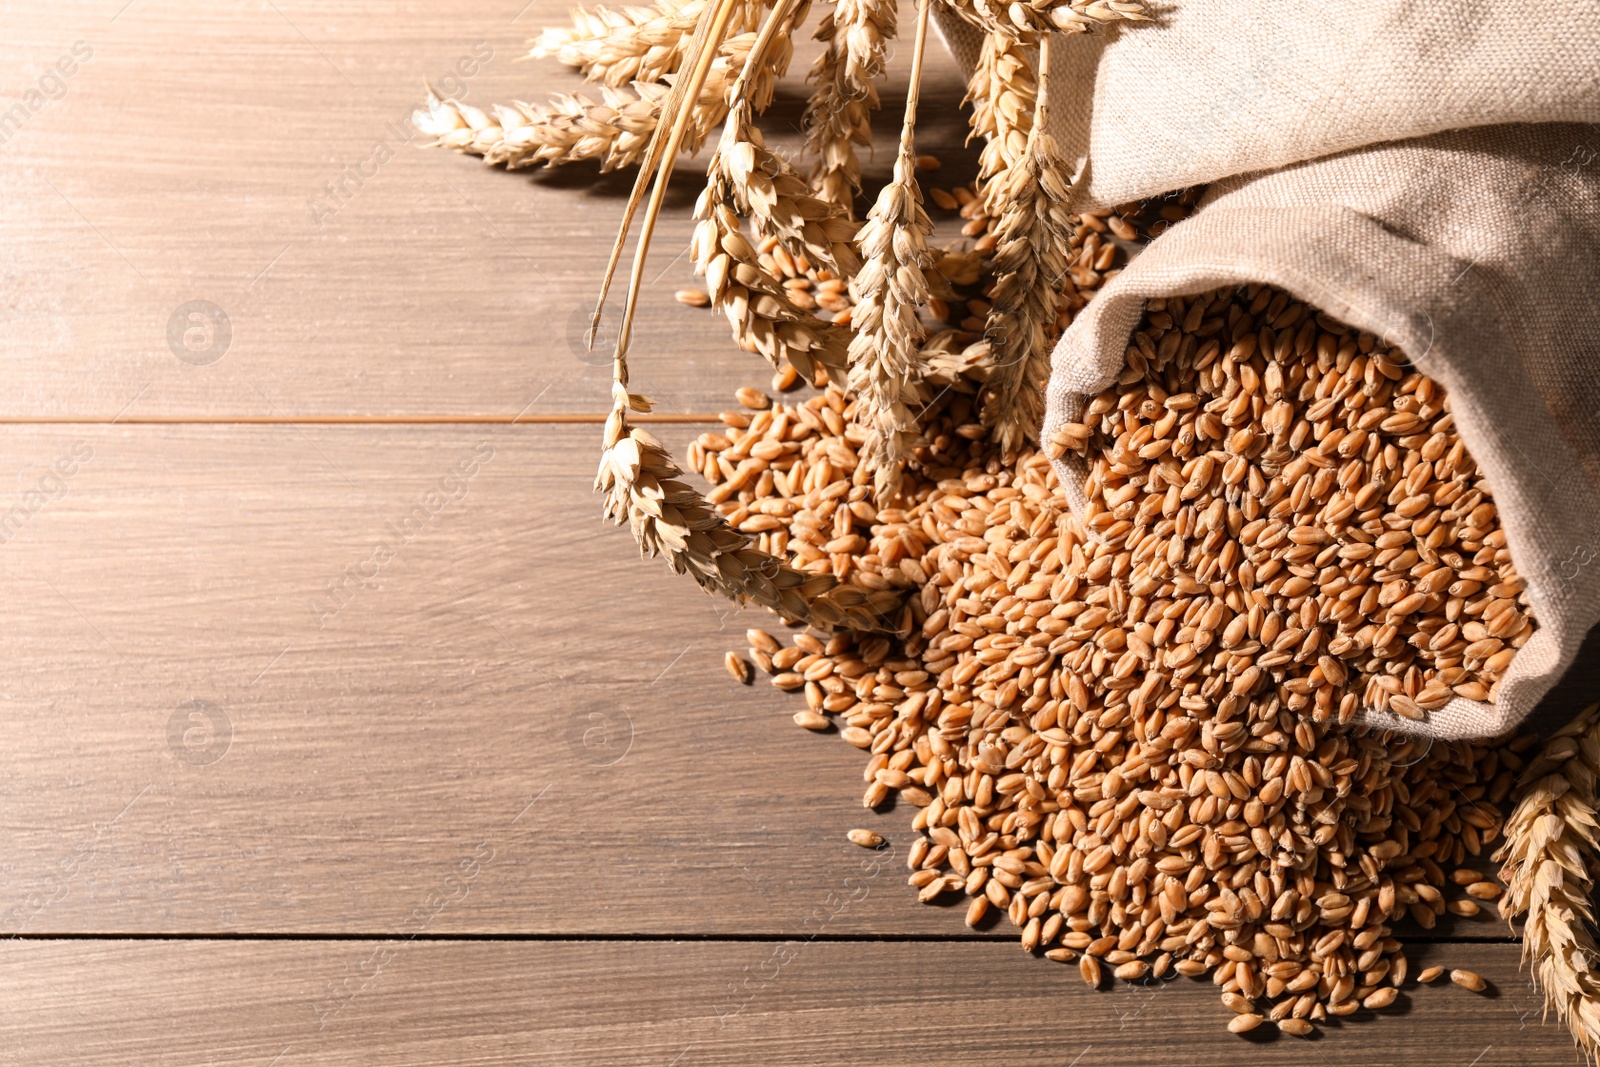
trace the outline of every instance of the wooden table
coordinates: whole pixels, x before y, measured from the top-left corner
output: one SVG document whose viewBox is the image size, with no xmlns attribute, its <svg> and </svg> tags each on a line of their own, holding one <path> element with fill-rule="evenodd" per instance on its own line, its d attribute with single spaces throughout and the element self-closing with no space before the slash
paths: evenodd
<svg viewBox="0 0 1600 1067">
<path fill-rule="evenodd" d="M 910 816 L 862 812 L 859 753 L 791 725 L 792 698 L 730 683 L 719 662 L 750 620 L 636 556 L 627 534 L 601 526 L 590 485 L 609 372 L 576 343 L 629 176 L 504 173 L 406 141 L 423 80 L 453 77 L 479 105 L 577 86 L 570 71 L 514 62 L 528 37 L 563 14 L 557 1 L 57 0 L 0 6 L 5 106 L 0 122 L 0 280 L 4 281 L 0 568 L 8 614 L 0 635 L 0 703 L 10 733 L 0 768 L 0 1049 L 18 1064 L 1045 1064 L 1566 1064 L 1576 1061 L 1564 1031 L 1546 1024 L 1504 926 L 1488 918 L 1415 939 L 1413 963 L 1472 966 L 1495 985 L 1487 999 L 1446 987 L 1409 991 L 1392 1017 L 1333 1024 L 1314 1042 L 1233 1038 L 1210 985 L 1186 981 L 1092 993 L 1066 968 L 1023 954 L 1006 928 L 967 932 L 956 908 L 918 906 L 903 877 Z M 742 385 L 766 382 L 711 314 L 679 308 L 693 183 L 684 183 L 660 232 L 636 346 L 637 382 L 682 424 L 659 428 L 677 449 Z M 959 79 L 939 56 L 921 123 L 929 146 L 960 143 Z M 774 113 L 789 145 L 805 91 L 793 78 Z M 858 824 L 883 830 L 893 848 L 870 854 L 844 841 Z"/>
</svg>

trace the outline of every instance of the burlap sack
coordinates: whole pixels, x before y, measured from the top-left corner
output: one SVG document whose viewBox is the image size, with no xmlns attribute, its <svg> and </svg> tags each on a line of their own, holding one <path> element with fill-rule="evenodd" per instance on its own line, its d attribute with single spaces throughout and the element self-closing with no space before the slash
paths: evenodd
<svg viewBox="0 0 1600 1067">
<path fill-rule="evenodd" d="M 1053 100 L 1075 100 L 1052 130 L 1080 156 L 1079 207 L 1117 203 L 1202 182 L 1213 182 L 1197 213 L 1155 241 L 1106 286 L 1066 333 L 1054 353 L 1044 434 L 1077 417 L 1085 399 L 1113 382 L 1146 299 L 1246 283 L 1269 283 L 1399 346 L 1449 390 L 1462 436 L 1490 481 L 1515 565 L 1526 579 L 1539 630 L 1512 662 L 1493 705 L 1456 698 L 1421 724 L 1370 711 L 1371 724 L 1445 738 L 1493 736 L 1519 723 L 1568 668 L 1600 608 L 1600 129 L 1561 120 L 1600 121 L 1600 5 L 1525 3 L 1242 3 L 1210 0 L 1163 9 L 1156 24 L 1066 42 L 1052 71 Z M 959 59 L 975 55 L 971 31 L 947 22 L 942 27 Z M 1082 472 L 1061 467 L 1062 482 L 1078 507 Z"/>
</svg>

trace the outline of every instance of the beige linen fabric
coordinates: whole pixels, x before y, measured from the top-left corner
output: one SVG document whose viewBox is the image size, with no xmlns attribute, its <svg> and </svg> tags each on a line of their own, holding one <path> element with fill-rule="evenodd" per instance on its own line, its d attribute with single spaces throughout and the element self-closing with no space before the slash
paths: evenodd
<svg viewBox="0 0 1600 1067">
<path fill-rule="evenodd" d="M 1539 629 L 1509 667 L 1493 705 L 1456 698 L 1421 724 L 1369 711 L 1370 724 L 1443 738 L 1490 737 L 1520 723 L 1571 664 L 1586 633 L 1600 618 L 1600 129 L 1586 124 L 1600 120 L 1600 4 L 1386 2 L 1305 4 L 1185 0 L 1157 10 L 1158 24 L 1121 28 L 1097 39 L 1068 39 L 1052 72 L 1052 127 L 1080 163 L 1080 206 L 1114 204 L 1202 182 L 1212 183 L 1194 216 L 1162 235 L 1105 286 L 1064 335 L 1054 353 L 1044 435 L 1077 418 L 1086 398 L 1114 381 L 1146 299 L 1251 283 L 1267 283 L 1397 345 L 1448 389 L 1464 441 L 1489 478 L 1516 567 L 1526 579 Z M 971 64 L 976 38 L 947 17 L 940 26 L 957 57 Z M 1063 462 L 1059 471 L 1074 507 L 1081 507 L 1081 473 Z"/>
<path fill-rule="evenodd" d="M 1052 53 L 1051 131 L 1067 157 L 1087 161 L 1077 182 L 1077 206 L 1108 206 L 1216 179 L 1273 168 L 1355 147 L 1466 127 L 1523 122 L 1600 122 L 1600 0 L 1147 0 L 1153 22 L 1116 24 L 1103 33 L 1057 37 Z M 959 61 L 970 70 L 977 53 L 979 34 L 943 5 L 934 5 L 939 29 Z"/>
</svg>

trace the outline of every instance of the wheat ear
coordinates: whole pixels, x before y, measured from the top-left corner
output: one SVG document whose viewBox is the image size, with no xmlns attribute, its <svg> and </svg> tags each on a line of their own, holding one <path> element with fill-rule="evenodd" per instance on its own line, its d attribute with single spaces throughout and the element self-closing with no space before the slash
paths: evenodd
<svg viewBox="0 0 1600 1067">
<path fill-rule="evenodd" d="M 905 116 L 893 179 L 881 191 L 857 237 L 865 262 L 856 279 L 857 299 L 852 321 L 857 331 L 849 346 L 849 386 L 855 397 L 855 418 L 867 431 L 860 457 L 872 474 L 879 500 L 886 502 L 897 488 L 900 475 L 918 440 L 915 410 L 927 402 L 920 352 L 926 333 L 918 314 L 929 298 L 928 271 L 934 261 L 925 241 L 932 229 L 915 175 L 914 132 L 930 0 L 919 0 L 915 46 Z"/>
<path fill-rule="evenodd" d="M 531 44 L 529 58 L 553 57 L 564 64 L 579 68 L 587 78 L 617 88 L 635 81 L 659 81 L 681 68 L 700 16 L 706 7 L 706 0 L 658 0 L 654 8 L 574 9 L 571 27 L 546 28 Z M 755 0 L 741 4 L 731 17 L 729 33 L 736 35 L 757 30 L 764 4 Z"/>
<path fill-rule="evenodd" d="M 649 243 L 675 156 L 690 119 L 680 97 L 665 108 L 662 125 L 640 172 L 655 168 L 654 181 L 634 256 L 627 307 L 618 333 L 613 362 L 613 408 L 606 420 L 596 488 L 605 495 L 604 514 L 617 524 L 627 524 L 646 556 L 664 555 L 675 571 L 693 576 L 703 589 L 743 602 L 749 600 L 820 628 L 899 631 L 909 626 L 909 610 L 891 590 L 869 591 L 841 583 L 830 574 L 810 576 L 757 549 L 749 536 L 734 528 L 696 491 L 678 478 L 681 472 L 659 440 L 628 423 L 629 412 L 649 410 L 650 401 L 630 391 L 627 357 L 631 326 Z M 715 46 L 726 23 L 726 11 L 708 10 L 700 27 L 685 78 L 703 80 L 707 69 L 694 53 Z M 747 62 L 746 70 L 761 63 L 764 46 L 799 0 L 779 0 Z M 614 247 L 613 260 L 627 233 L 626 221 Z M 689 83 L 686 93 L 699 88 Z"/>
<path fill-rule="evenodd" d="M 817 364 L 842 371 L 849 332 L 842 326 L 825 323 L 795 303 L 792 292 L 761 263 L 759 253 L 741 230 L 740 215 L 753 218 L 758 233 L 775 236 L 793 253 L 840 273 L 853 272 L 857 265 L 849 240 L 854 229 L 833 206 L 810 195 L 808 187 L 788 165 L 766 149 L 761 133 L 754 127 L 749 103 L 742 98 L 744 85 L 756 74 L 754 50 L 731 95 L 735 99 L 707 172 L 707 184 L 694 213 L 699 222 L 690 246 L 696 270 L 706 278 L 711 302 L 724 312 L 741 347 L 760 354 L 778 368 L 786 361 L 808 380 L 817 380 Z M 805 3 L 796 3 L 777 36 L 786 41 L 788 28 L 804 16 Z"/>
<path fill-rule="evenodd" d="M 1050 343 L 1053 339 L 1074 229 L 1066 206 L 1071 180 L 1052 136 L 1047 132 L 1049 36 L 1041 38 L 1037 102 L 1031 130 L 1021 157 L 1009 167 L 999 185 L 1000 214 L 995 231 L 997 242 L 993 266 L 996 274 L 986 332 L 991 349 L 991 372 L 984 391 L 983 423 L 993 428 L 998 445 L 1006 455 L 1015 455 L 1027 440 L 1036 440 L 1043 411 L 1043 383 L 1048 376 Z"/>
<path fill-rule="evenodd" d="M 1598 833 L 1596 785 L 1600 770 L 1600 707 L 1595 705 L 1553 736 L 1524 772 L 1517 786 L 1520 799 L 1505 825 L 1505 842 L 1495 856 L 1505 864 L 1500 874 L 1508 889 L 1501 903 L 1501 914 L 1508 919 L 1523 914 L 1523 957 L 1545 995 L 1546 1005 L 1567 1025 L 1581 1051 L 1592 1061 L 1600 1056 L 1600 980 L 1594 969 L 1598 956 L 1590 900 L 1594 882 L 1591 870 Z"/>
<path fill-rule="evenodd" d="M 993 217 L 1000 213 L 1001 180 L 1009 168 L 1024 153 L 1034 120 L 1038 88 L 1033 65 L 1021 40 L 1011 33 L 987 33 L 983 37 L 964 103 L 971 103 L 970 121 L 972 136 L 981 136 L 984 141 L 979 158 L 980 194 L 984 202 L 985 213 Z"/>
<path fill-rule="evenodd" d="M 668 87 L 645 82 L 635 87 L 639 95 L 604 87 L 600 102 L 579 94 L 555 94 L 547 104 L 516 103 L 496 106 L 489 112 L 458 102 L 440 99 L 430 89 L 425 109 L 414 112 L 413 124 L 434 139 L 430 146 L 447 148 L 469 155 L 481 156 L 485 163 L 515 169 L 597 160 L 603 172 L 636 164 L 656 128 L 662 99 L 667 95 Z"/>
<path fill-rule="evenodd" d="M 896 0 L 835 0 L 830 11 L 822 17 L 815 37 L 827 44 L 809 76 L 816 84 L 803 119 L 809 153 L 817 159 L 811 182 L 821 198 L 840 206 L 849 217 L 854 217 L 854 197 L 862 182 L 856 148 L 871 145 L 871 115 L 880 102 L 876 83 L 883 74 L 888 45 L 897 32 Z"/>
<path fill-rule="evenodd" d="M 761 263 L 757 251 L 740 229 L 740 215 L 754 217 L 758 231 L 776 236 L 790 250 L 840 274 L 852 273 L 859 265 L 849 239 L 854 229 L 835 206 L 811 196 L 805 182 L 767 149 L 751 123 L 748 104 L 734 104 L 708 168 L 708 183 L 696 206 L 697 226 L 690 246 L 697 272 L 705 276 L 711 302 L 725 313 L 737 342 L 747 350 L 760 353 L 777 368 L 786 360 L 807 380 L 816 381 L 818 363 L 833 372 L 843 371 L 850 332 L 843 326 L 824 322 L 794 302 L 793 293 Z"/>
<path fill-rule="evenodd" d="M 943 0 L 962 18 L 988 33 L 1019 34 L 1043 34 L 1053 32 L 1083 33 L 1092 32 L 1107 24 L 1122 21 L 1149 21 L 1150 17 L 1143 0 L 1013 0 L 1003 3 L 992 0 Z"/>
<path fill-rule="evenodd" d="M 638 164 L 652 140 L 662 111 L 680 75 L 668 74 L 664 83 L 636 81 L 633 93 L 603 85 L 599 102 L 580 94 L 554 94 L 548 104 L 517 103 L 495 106 L 491 112 L 440 97 L 429 87 L 426 108 L 413 112 L 413 124 L 434 139 L 430 144 L 481 157 L 489 164 L 515 169 L 599 160 L 602 172 Z M 724 40 L 690 108 L 690 124 L 681 145 L 684 151 L 695 152 L 727 113 L 737 73 L 742 69 L 756 35 L 748 32 Z M 762 67 L 745 92 L 756 112 L 766 108 L 793 51 L 786 39 L 774 45 L 772 61 Z"/>
</svg>

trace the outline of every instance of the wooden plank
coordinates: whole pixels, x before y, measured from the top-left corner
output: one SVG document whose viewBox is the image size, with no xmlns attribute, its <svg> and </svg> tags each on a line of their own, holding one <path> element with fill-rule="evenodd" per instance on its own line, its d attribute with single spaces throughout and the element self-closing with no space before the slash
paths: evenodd
<svg viewBox="0 0 1600 1067">
<path fill-rule="evenodd" d="M 472 104 L 535 98 L 580 87 L 577 75 L 554 61 L 514 62 L 540 27 L 565 23 L 569 0 L 484 0 L 446 5 L 416 0 L 250 3 L 176 2 L 61 0 L 44 8 L 0 5 L 0 66 L 13 72 L 0 112 L 31 99 L 42 103 L 0 130 L 7 165 L 0 171 L 0 274 L 8 292 L 0 330 L 6 380 L 0 417 L 499 414 L 602 411 L 608 407 L 609 358 L 584 351 L 581 338 L 632 173 L 599 177 L 594 166 L 510 174 L 440 151 L 421 151 L 408 122 L 426 80 L 460 86 Z M 729 405 L 730 382 L 768 380 L 765 364 L 736 350 L 720 317 L 676 305 L 672 292 L 694 282 L 685 256 L 696 183 L 688 166 L 660 226 L 634 345 L 637 381 L 669 411 L 715 412 Z M 929 151 L 952 150 L 964 139 L 960 79 L 942 50 L 934 49 L 919 136 Z M 813 43 L 807 31 L 770 124 L 777 147 L 794 150 Z M 169 326 L 192 321 L 178 311 L 197 299 L 223 309 L 232 334 L 224 352 L 202 316 L 183 360 L 169 343 Z M 886 114 L 898 129 L 894 105 L 911 49 L 899 50 Z M 880 152 L 869 171 L 883 175 L 893 154 Z M 68 80 L 50 72 L 63 56 L 74 73 Z"/>
<path fill-rule="evenodd" d="M 123 1064 L 355 1065 L 646 1064 L 680 1067 L 762 1064 L 833 1065 L 1102 1065 L 1291 1065 L 1569 1065 L 1576 1061 L 1565 1029 L 1540 1022 L 1540 999 L 1519 972 L 1513 945 L 1439 946 L 1423 954 L 1426 961 L 1478 969 L 1494 984 L 1494 996 L 1478 996 L 1450 986 L 1410 988 L 1381 1019 L 1365 1012 L 1328 1026 L 1311 1042 L 1272 1034 L 1250 1041 L 1225 1032 L 1226 1013 L 1209 983 L 1184 980 L 1091 993 L 1072 968 L 1028 958 L 1010 946 L 983 944 L 774 942 L 202 943 L 6 942 L 0 948 L 8 995 L 0 1009 L 0 1044 L 26 1063 Z"/>
<path fill-rule="evenodd" d="M 16 470 L 0 519 L 39 485 L 51 498 L 32 516 L 13 515 L 0 563 L 8 619 L 0 632 L 0 709 L 11 732 L 0 780 L 0 932 L 385 932 L 401 928 L 430 890 L 481 843 L 496 856 L 470 898 L 429 919 L 430 932 L 655 933 L 788 933 L 857 875 L 864 853 L 843 837 L 853 825 L 878 826 L 896 843 L 889 870 L 829 925 L 830 932 L 961 934 L 958 911 L 917 907 L 901 869 L 910 815 L 863 812 L 860 752 L 793 726 L 797 697 L 732 683 L 720 657 L 743 642 L 744 619 L 655 561 L 640 561 L 627 533 L 602 526 L 591 485 L 596 427 L 94 427 L 16 427 L 7 432 L 0 470 Z M 71 476 L 57 482 L 47 471 L 61 458 Z M 690 431 L 666 427 L 665 439 L 683 443 Z"/>
</svg>

